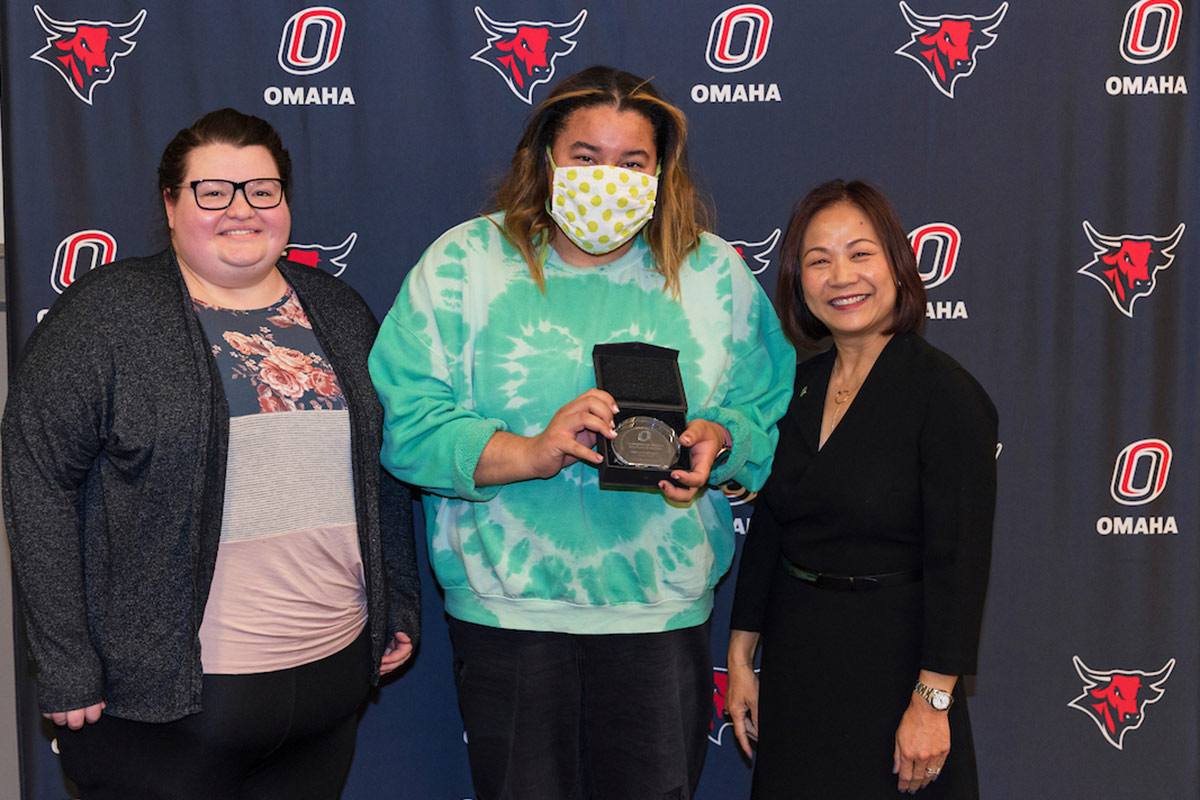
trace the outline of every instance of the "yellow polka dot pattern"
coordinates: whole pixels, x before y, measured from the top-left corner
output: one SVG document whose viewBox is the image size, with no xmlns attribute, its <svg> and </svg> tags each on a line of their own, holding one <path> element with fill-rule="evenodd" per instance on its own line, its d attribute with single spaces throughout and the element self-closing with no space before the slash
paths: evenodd
<svg viewBox="0 0 1200 800">
<path fill-rule="evenodd" d="M 652 216 L 657 192 L 657 177 L 615 166 L 597 166 L 588 168 L 559 167 L 554 170 L 552 199 L 547 207 L 560 228 L 577 245 L 585 251 L 598 254 L 610 252 L 635 236 Z"/>
</svg>

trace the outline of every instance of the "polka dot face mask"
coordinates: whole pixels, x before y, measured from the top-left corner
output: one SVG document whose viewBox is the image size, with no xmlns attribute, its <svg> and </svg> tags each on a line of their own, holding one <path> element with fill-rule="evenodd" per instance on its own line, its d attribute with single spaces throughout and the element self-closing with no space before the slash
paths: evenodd
<svg viewBox="0 0 1200 800">
<path fill-rule="evenodd" d="M 652 217 L 658 185 L 658 177 L 621 167 L 596 165 L 555 167 L 551 156 L 550 165 L 554 169 L 552 194 L 548 201 L 548 210 L 563 233 L 585 252 L 596 254 L 608 253 L 631 240 Z"/>
</svg>

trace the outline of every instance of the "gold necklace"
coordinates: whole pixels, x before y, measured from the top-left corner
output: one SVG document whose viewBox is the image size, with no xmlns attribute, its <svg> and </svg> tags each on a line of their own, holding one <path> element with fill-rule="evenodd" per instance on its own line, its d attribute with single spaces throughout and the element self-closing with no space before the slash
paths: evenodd
<svg viewBox="0 0 1200 800">
<path fill-rule="evenodd" d="M 847 402 L 858 387 L 859 383 L 849 389 L 841 389 L 835 390 L 835 404 L 839 406 Z"/>
<path fill-rule="evenodd" d="M 840 413 L 847 403 L 848 404 L 865 379 L 865 375 L 864 378 L 859 380 L 853 385 L 847 388 L 841 389 L 835 389 L 835 393 L 834 400 L 835 404 L 833 417 L 831 421 L 831 430 L 836 427 Z"/>
</svg>

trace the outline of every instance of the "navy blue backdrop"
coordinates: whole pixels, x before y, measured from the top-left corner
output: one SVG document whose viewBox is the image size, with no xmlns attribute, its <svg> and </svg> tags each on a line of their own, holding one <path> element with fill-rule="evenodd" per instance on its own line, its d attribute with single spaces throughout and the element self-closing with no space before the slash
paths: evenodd
<svg viewBox="0 0 1200 800">
<path fill-rule="evenodd" d="M 48 0 L 3 3 L 0 19 L 10 337 L 17 350 L 60 291 L 81 272 L 120 257 L 154 252 L 167 240 L 153 173 L 165 142 L 202 112 L 228 105 L 266 117 L 280 130 L 296 162 L 292 256 L 343 275 L 382 315 L 425 246 L 446 228 L 484 209 L 531 109 L 559 78 L 597 62 L 648 76 L 689 114 L 694 165 L 717 210 L 716 232 L 737 243 L 771 293 L 780 234 L 794 201 L 815 183 L 836 176 L 869 178 L 889 193 L 910 229 L 929 291 L 927 337 L 967 365 L 989 391 L 1001 412 L 1000 491 L 993 566 L 978 678 L 969 683 L 984 797 L 1195 798 L 1200 776 L 1197 500 L 1200 274 L 1195 240 L 1200 214 L 1200 108 L 1190 93 L 1200 81 L 1200 5 L 1190 0 L 935 0 L 730 4 L 730 0 L 505 0 L 392 3 L 344 0 L 331 8 L 287 0 L 161 2 Z M 346 798 L 468 798 L 472 796 L 439 599 L 426 565 L 425 640 L 410 669 L 381 688 L 363 718 Z M 68 796 L 27 678 L 21 686 L 24 796 L 38 800 Z M 714 673 L 714 724 L 700 800 L 746 796 L 750 774 L 720 720 L 723 672 Z M 712 646 L 723 667 L 731 581 L 719 594 Z M 748 504 L 737 515 L 738 536 L 747 532 Z"/>
</svg>

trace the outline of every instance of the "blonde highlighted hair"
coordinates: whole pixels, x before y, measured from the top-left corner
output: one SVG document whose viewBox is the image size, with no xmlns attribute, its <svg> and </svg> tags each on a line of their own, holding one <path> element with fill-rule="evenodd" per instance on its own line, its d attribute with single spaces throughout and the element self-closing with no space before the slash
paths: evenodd
<svg viewBox="0 0 1200 800">
<path fill-rule="evenodd" d="M 643 115 L 653 127 L 660 171 L 654 214 L 642 232 L 652 252 L 657 269 L 664 276 L 664 291 L 679 296 L 679 273 L 687 256 L 699 245 L 701 231 L 707 229 L 709 214 L 691 179 L 686 147 L 687 123 L 684 112 L 664 99 L 648 80 L 605 66 L 592 66 L 563 80 L 532 113 L 513 157 L 509 172 L 495 194 L 495 209 L 505 213 L 502 233 L 524 258 L 535 281 L 545 291 L 543 260 L 555 223 L 546 208 L 552 177 L 546 153 L 565 126 L 568 116 L 577 109 L 610 105 L 618 111 L 635 111 Z"/>
</svg>

